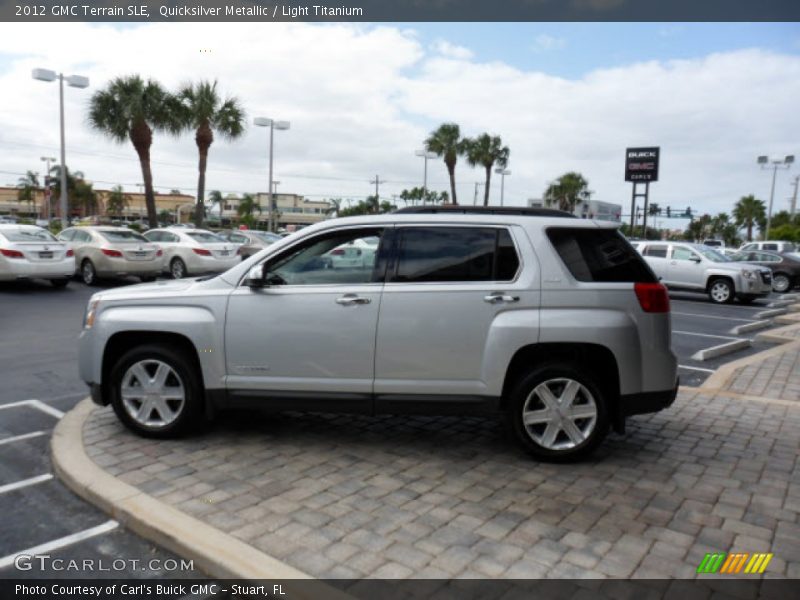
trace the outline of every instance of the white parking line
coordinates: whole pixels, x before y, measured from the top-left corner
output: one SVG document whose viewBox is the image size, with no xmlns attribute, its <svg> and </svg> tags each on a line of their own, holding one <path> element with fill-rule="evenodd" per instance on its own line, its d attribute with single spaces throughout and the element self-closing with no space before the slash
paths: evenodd
<svg viewBox="0 0 800 600">
<path fill-rule="evenodd" d="M 28 400 L 20 401 L 3 404 L 0 404 L 0 410 L 24 406 L 29 406 L 56 418 L 59 419 L 63 417 L 65 413 L 36 399 L 30 399 Z"/>
<path fill-rule="evenodd" d="M 95 527 L 30 548 L 18 552 L 4 557 L 0 558 L 0 569 L 11 566 L 18 555 L 37 555 L 53 551 L 73 544 L 108 532 L 118 527 L 118 521 L 110 520 Z"/>
<path fill-rule="evenodd" d="M 17 436 L 1 439 L 0 440 L 0 445 L 8 444 L 27 439 L 42 436 L 48 433 L 45 431 L 36 431 L 30 433 L 22 434 Z"/>
<path fill-rule="evenodd" d="M 747 338 L 741 338 L 726 336 L 717 335 L 692 332 L 673 330 L 672 333 L 702 337 L 719 339 L 734 340 L 747 340 Z"/>
<path fill-rule="evenodd" d="M 701 368 L 685 365 L 678 365 L 678 367 L 683 369 L 701 372 L 709 373 L 713 373 L 716 371 L 712 369 Z"/>
<path fill-rule="evenodd" d="M 1 494 L 19 489 L 54 479 L 52 474 L 43 474 L 35 477 L 0 486 L 0 494 Z"/>
<path fill-rule="evenodd" d="M 767 307 L 765 305 L 745 306 L 733 304 L 727 304 L 723 307 L 727 309 L 742 310 L 763 310 Z M 675 303 L 682 302 L 688 305 L 697 307 L 699 303 L 700 304 L 704 304 L 700 301 L 684 300 L 670 297 L 670 301 Z"/>
<path fill-rule="evenodd" d="M 714 316 L 701 314 L 692 313 L 688 313 L 676 312 L 674 311 L 670 314 L 676 315 L 696 317 L 707 319 L 709 318 L 714 319 L 723 320 L 752 322 L 757 320 L 755 319 L 748 319 L 729 317 Z"/>
</svg>

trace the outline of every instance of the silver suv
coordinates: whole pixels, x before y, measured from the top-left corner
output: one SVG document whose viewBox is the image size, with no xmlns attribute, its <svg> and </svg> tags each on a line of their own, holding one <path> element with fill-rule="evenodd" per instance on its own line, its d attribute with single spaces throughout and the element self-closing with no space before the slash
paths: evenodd
<svg viewBox="0 0 800 600">
<path fill-rule="evenodd" d="M 330 220 L 283 239 L 217 277 L 118 288 L 93 295 L 88 305 L 80 341 L 80 374 L 98 405 L 111 404 L 124 425 L 143 436 L 168 437 L 184 432 L 204 416 L 210 419 L 220 409 L 254 407 L 272 411 L 291 410 L 380 414 L 505 414 L 516 439 L 534 456 L 569 460 L 587 454 L 601 442 L 610 427 L 623 433 L 626 416 L 658 411 L 671 405 L 677 392 L 676 359 L 670 348 L 670 319 L 668 294 L 643 260 L 613 227 L 542 209 L 447 209 L 430 207 L 403 210 L 387 215 Z M 328 261 L 332 249 L 379 240 L 370 264 Z"/>
<path fill-rule="evenodd" d="M 762 266 L 732 261 L 729 257 L 706 245 L 674 242 L 648 242 L 639 244 L 637 248 L 660 280 L 669 288 L 705 292 L 711 301 L 719 304 L 730 303 L 736 298 L 743 304 L 748 304 L 758 298 L 766 297 L 772 290 L 772 274 L 770 269 Z"/>
</svg>

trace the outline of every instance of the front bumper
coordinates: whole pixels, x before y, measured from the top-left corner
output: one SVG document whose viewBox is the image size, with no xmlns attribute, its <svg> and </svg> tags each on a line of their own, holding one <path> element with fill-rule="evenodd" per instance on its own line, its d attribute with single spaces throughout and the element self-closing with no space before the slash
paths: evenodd
<svg viewBox="0 0 800 600">
<path fill-rule="evenodd" d="M 679 379 L 676 379 L 674 388 L 667 390 L 652 392 L 644 392 L 635 394 L 621 395 L 619 401 L 620 412 L 622 417 L 658 412 L 671 406 L 674 402 L 676 398 L 679 386 Z"/>
<path fill-rule="evenodd" d="M 90 383 L 92 384 L 88 384 L 90 389 L 90 396 L 93 402 L 97 405 L 102 406 L 106 406 L 109 402 L 103 398 L 102 391 L 102 384 Z"/>
</svg>

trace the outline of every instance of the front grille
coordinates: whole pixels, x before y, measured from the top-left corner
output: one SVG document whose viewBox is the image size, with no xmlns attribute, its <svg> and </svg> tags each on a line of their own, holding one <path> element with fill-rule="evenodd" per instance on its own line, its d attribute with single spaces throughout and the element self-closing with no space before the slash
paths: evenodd
<svg viewBox="0 0 800 600">
<path fill-rule="evenodd" d="M 772 279 L 772 275 L 771 272 L 761 272 L 761 277 L 763 282 L 767 284 L 771 283 Z"/>
</svg>

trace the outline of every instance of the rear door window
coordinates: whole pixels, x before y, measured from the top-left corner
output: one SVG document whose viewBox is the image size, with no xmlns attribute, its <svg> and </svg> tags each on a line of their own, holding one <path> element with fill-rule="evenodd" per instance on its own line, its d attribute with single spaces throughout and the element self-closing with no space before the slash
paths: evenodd
<svg viewBox="0 0 800 600">
<path fill-rule="evenodd" d="M 644 256 L 660 258 L 666 258 L 667 256 L 668 247 L 665 245 L 648 245 L 644 250 L 643 254 Z"/>
<path fill-rule="evenodd" d="M 586 282 L 656 282 L 657 279 L 644 260 L 616 230 L 608 229 L 559 228 L 548 228 L 547 234 L 557 253 L 575 279 Z"/>
<path fill-rule="evenodd" d="M 519 268 L 519 258 L 509 232 L 504 228 L 464 227 L 407 227 L 399 230 L 400 237 L 395 270 L 389 281 L 406 283 L 427 282 L 457 282 L 512 281 Z"/>
</svg>

